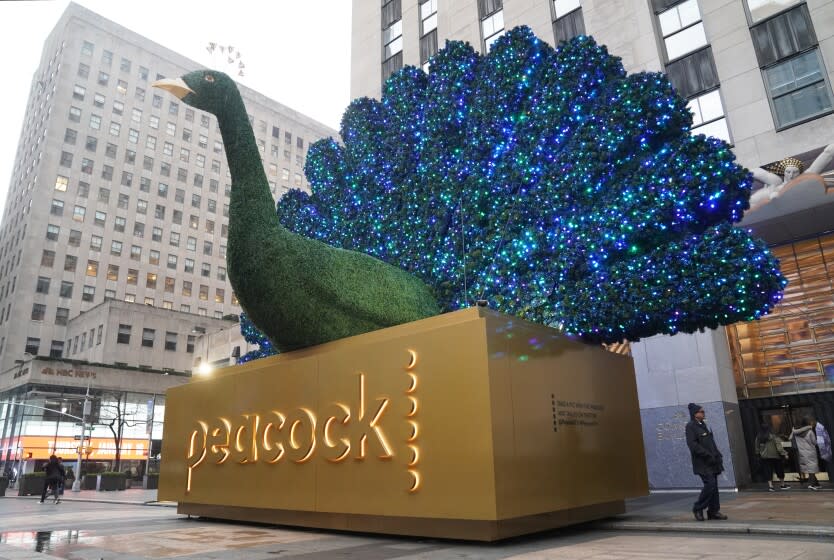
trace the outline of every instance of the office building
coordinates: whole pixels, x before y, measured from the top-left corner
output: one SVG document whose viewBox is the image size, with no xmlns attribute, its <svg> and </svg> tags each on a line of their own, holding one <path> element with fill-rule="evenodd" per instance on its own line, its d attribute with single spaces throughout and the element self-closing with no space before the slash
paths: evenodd
<svg viewBox="0 0 834 560">
<path fill-rule="evenodd" d="M 432 55 L 449 40 L 465 41 L 484 54 L 506 30 L 522 24 L 553 46 L 580 33 L 590 35 L 622 59 L 627 72 L 663 71 L 693 112 L 693 131 L 725 139 L 733 146 L 738 162 L 755 172 L 757 193 L 742 223 L 770 245 L 790 283 L 783 302 L 762 320 L 693 335 L 659 336 L 630 345 L 637 375 L 650 484 L 655 488 L 690 487 L 701 483 L 692 475 L 683 435 L 688 401 L 702 404 L 724 452 L 726 471 L 718 482 L 727 488 L 745 484 L 751 479 L 753 438 L 760 422 L 767 422 L 784 437 L 805 415 L 814 414 L 831 430 L 834 425 L 834 234 L 832 158 L 834 138 L 834 97 L 831 84 L 834 65 L 834 3 L 822 0 L 623 0 L 384 0 L 381 4 L 353 0 L 351 96 L 379 97 L 384 79 L 406 64 L 430 71 Z"/>
<path fill-rule="evenodd" d="M 202 66 L 76 4 L 70 4 L 45 42 L 39 66 L 35 68 L 0 230 L 0 374 L 13 380 L 3 385 L 0 401 L 19 401 L 34 393 L 48 393 L 60 401 L 62 376 L 38 378 L 37 387 L 28 387 L 20 364 L 33 364 L 31 371 L 62 368 L 56 363 L 98 364 L 119 377 L 105 389 L 120 388 L 132 401 L 144 402 L 144 396 L 165 394 L 164 373 L 190 373 L 196 335 L 220 329 L 241 312 L 227 276 L 225 259 L 231 181 L 216 118 L 150 86 L 157 78 L 181 76 Z M 308 145 L 337 132 L 248 88 L 240 86 L 275 199 L 292 188 L 308 189 L 303 170 Z M 0 432 L 5 461 L 9 450 L 18 451 L 23 406 L 0 404 Z M 43 427 L 35 408 L 25 410 L 27 426 L 61 436 L 53 422 Z M 160 382 L 155 392 L 152 383 L 138 382 L 150 370 Z"/>
</svg>

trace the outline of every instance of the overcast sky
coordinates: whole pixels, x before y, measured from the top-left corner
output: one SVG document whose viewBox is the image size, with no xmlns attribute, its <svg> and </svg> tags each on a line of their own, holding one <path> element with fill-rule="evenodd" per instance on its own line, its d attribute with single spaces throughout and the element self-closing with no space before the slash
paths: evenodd
<svg viewBox="0 0 834 560">
<path fill-rule="evenodd" d="M 242 53 L 247 75 L 238 79 L 246 86 L 336 129 L 349 99 L 351 0 L 78 0 L 77 3 L 172 50 L 203 64 L 226 70 L 205 48 L 210 41 L 233 46 Z M 0 215 L 4 207 L 32 77 L 37 67 L 44 42 L 68 4 L 68 0 L 0 1 L 0 50 L 4 55 L 0 96 Z"/>
</svg>

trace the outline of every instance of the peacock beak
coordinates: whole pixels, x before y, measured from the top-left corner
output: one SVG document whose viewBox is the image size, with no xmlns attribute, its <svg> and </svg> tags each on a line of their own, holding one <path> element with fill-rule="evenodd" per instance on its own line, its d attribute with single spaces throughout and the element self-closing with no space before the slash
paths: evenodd
<svg viewBox="0 0 834 560">
<path fill-rule="evenodd" d="M 175 78 L 173 79 L 164 79 L 158 80 L 152 83 L 151 86 L 166 90 L 178 98 L 181 99 L 190 93 L 196 93 L 180 78 Z"/>
</svg>

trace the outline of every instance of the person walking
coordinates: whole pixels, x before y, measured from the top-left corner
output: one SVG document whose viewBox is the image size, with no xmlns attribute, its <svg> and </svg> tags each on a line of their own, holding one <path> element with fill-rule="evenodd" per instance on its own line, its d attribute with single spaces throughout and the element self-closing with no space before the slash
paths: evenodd
<svg viewBox="0 0 834 560">
<path fill-rule="evenodd" d="M 809 484 L 808 488 L 815 491 L 821 488 L 817 480 L 816 475 L 819 471 L 819 466 L 817 456 L 817 441 L 812 421 L 810 417 L 806 416 L 801 419 L 801 426 L 792 430 L 790 436 L 794 442 L 797 451 L 800 473 L 808 475 Z"/>
<path fill-rule="evenodd" d="M 696 520 L 704 521 L 704 509 L 707 509 L 707 518 L 711 520 L 726 520 L 727 516 L 720 512 L 720 503 L 717 480 L 718 475 L 724 470 L 723 463 L 723 457 L 715 443 L 712 431 L 707 426 L 704 420 L 706 414 L 702 406 L 690 402 L 688 406 L 691 419 L 687 424 L 685 430 L 687 445 L 690 451 L 694 474 L 699 475 L 703 482 L 703 487 L 697 500 L 693 506 L 693 514 Z"/>
<path fill-rule="evenodd" d="M 834 486 L 834 458 L 832 451 L 832 444 L 830 436 L 824 425 L 818 421 L 814 421 L 816 438 L 820 456 L 824 463 L 825 469 L 828 475 L 829 484 Z"/>
<path fill-rule="evenodd" d="M 65 480 L 65 472 L 63 467 L 58 461 L 57 457 L 54 454 L 50 456 L 49 461 L 44 468 L 46 474 L 46 478 L 41 498 L 40 503 L 44 503 L 48 490 L 51 488 L 54 493 L 54 503 L 60 503 L 60 498 L 58 491 L 60 481 Z"/>
<path fill-rule="evenodd" d="M 773 474 L 775 473 L 780 483 L 780 489 L 785 490 L 790 489 L 790 486 L 785 484 L 784 480 L 785 476 L 783 461 L 789 456 L 784 449 L 778 437 L 772 433 L 769 423 L 763 422 L 760 426 L 760 430 L 755 439 L 755 448 L 764 468 L 767 478 L 768 489 L 771 493 L 775 491 L 773 484 Z"/>
</svg>

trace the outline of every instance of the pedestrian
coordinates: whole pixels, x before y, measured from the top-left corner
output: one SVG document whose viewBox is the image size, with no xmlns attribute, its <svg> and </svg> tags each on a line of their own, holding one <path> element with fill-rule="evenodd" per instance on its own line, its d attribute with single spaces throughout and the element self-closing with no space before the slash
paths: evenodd
<svg viewBox="0 0 834 560">
<path fill-rule="evenodd" d="M 58 461 L 57 457 L 54 454 L 50 456 L 49 461 L 44 468 L 46 474 L 44 487 L 42 493 L 40 503 L 44 503 L 48 490 L 51 488 L 54 493 L 54 503 L 60 503 L 60 497 L 58 493 L 58 488 L 59 482 L 65 478 L 65 472 L 63 467 Z"/>
<path fill-rule="evenodd" d="M 780 489 L 785 490 L 790 489 L 790 486 L 786 485 L 784 481 L 785 475 L 783 461 L 787 458 L 788 454 L 784 449 L 780 440 L 772 431 L 769 423 L 763 422 L 760 427 L 760 430 L 755 439 L 755 449 L 767 476 L 768 491 L 775 492 L 772 481 L 774 472 L 780 483 Z"/>
<path fill-rule="evenodd" d="M 817 446 L 821 457 L 828 475 L 828 479 L 830 484 L 834 485 L 834 458 L 832 451 L 832 444 L 830 436 L 824 425 L 820 421 L 815 421 L 815 433 L 817 440 Z"/>
<path fill-rule="evenodd" d="M 707 518 L 713 520 L 726 520 L 727 516 L 721 513 L 717 479 L 718 475 L 723 471 L 723 457 L 715 443 L 712 431 L 707 426 L 704 420 L 705 414 L 703 407 L 694 403 L 688 404 L 691 419 L 685 429 L 687 445 L 690 449 L 694 475 L 699 475 L 703 482 L 703 487 L 697 500 L 693 506 L 693 513 L 696 520 L 704 521 L 704 509 L 707 509 Z"/>
<path fill-rule="evenodd" d="M 64 494 L 64 489 L 66 478 L 66 470 L 63 466 L 63 461 L 61 456 L 56 459 L 61 467 L 61 472 L 64 474 L 58 484 L 58 495 L 61 496 Z"/>
<path fill-rule="evenodd" d="M 793 429 L 790 435 L 797 451 L 800 473 L 808 475 L 809 484 L 808 488 L 815 491 L 821 488 L 816 477 L 816 473 L 820 471 L 817 456 L 817 442 L 812 420 L 808 415 L 801 419 L 801 427 Z"/>
</svg>

